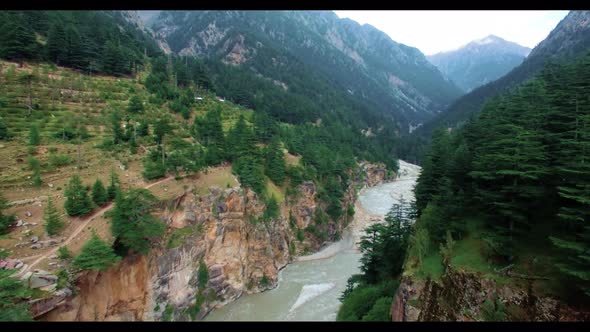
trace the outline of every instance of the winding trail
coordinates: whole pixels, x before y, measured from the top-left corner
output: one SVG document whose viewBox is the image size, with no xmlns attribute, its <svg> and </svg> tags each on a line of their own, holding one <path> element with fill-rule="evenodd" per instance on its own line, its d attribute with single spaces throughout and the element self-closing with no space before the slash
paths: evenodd
<svg viewBox="0 0 590 332">
<path fill-rule="evenodd" d="M 72 240 L 78 236 L 89 223 L 97 217 L 101 216 L 113 207 L 113 203 L 109 202 L 106 206 L 79 220 L 81 223 L 67 239 L 58 246 L 55 247 L 43 254 L 35 256 L 27 257 L 30 259 L 34 257 L 39 257 L 30 264 L 23 267 L 23 269 L 15 276 L 19 277 L 23 276 L 29 271 L 43 260 L 55 254 L 59 248 L 59 247 L 68 245 Z M 154 186 L 168 181 L 174 177 L 170 176 L 155 182 L 147 185 L 142 188 L 148 189 Z"/>
</svg>

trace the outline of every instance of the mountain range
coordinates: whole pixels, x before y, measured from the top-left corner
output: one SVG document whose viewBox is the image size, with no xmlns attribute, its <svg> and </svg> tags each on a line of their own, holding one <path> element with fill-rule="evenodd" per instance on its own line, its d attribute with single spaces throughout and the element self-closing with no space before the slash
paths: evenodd
<svg viewBox="0 0 590 332">
<path fill-rule="evenodd" d="M 467 93 L 474 89 L 499 78 L 507 73 L 516 66 L 520 65 L 525 58 L 530 53 L 531 49 L 503 39 L 493 35 L 486 36 L 488 37 L 473 41 L 458 49 L 453 51 L 438 53 L 427 57 L 429 61 L 435 65 L 438 69 Z"/>
<path fill-rule="evenodd" d="M 426 59 L 424 54 L 416 48 L 398 43 L 369 24 L 361 25 L 351 19 L 341 19 L 330 11 L 161 11 L 135 13 L 136 18 L 142 18 L 163 50 L 168 53 L 216 59 L 230 65 L 246 68 L 286 89 L 296 84 L 301 71 L 310 71 L 316 75 L 317 80 L 346 92 L 349 98 L 366 103 L 371 108 L 389 116 L 399 125 L 403 132 L 407 132 L 410 125 L 427 121 L 446 107 L 463 92 Z"/>
</svg>

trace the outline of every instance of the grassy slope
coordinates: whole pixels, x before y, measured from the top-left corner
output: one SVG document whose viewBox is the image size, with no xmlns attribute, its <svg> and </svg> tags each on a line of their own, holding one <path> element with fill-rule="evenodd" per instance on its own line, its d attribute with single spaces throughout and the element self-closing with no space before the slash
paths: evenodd
<svg viewBox="0 0 590 332">
<path fill-rule="evenodd" d="M 167 105 L 154 105 L 149 102 L 149 93 L 142 84 L 147 73 L 140 73 L 136 78 L 119 78 L 85 75 L 72 70 L 47 64 L 25 64 L 22 68 L 14 63 L 0 61 L 0 93 L 6 105 L 0 108 L 0 113 L 13 137 L 10 141 L 0 141 L 0 191 L 9 202 L 47 196 L 52 197 L 67 226 L 59 236 L 66 238 L 79 226 L 79 218 L 71 218 L 65 215 L 63 191 L 72 174 L 79 173 L 85 185 L 91 185 L 98 178 L 107 184 L 111 167 L 117 172 L 124 188 L 145 186 L 147 182 L 142 177 L 143 167 L 141 161 L 150 145 L 149 141 L 138 141 L 141 147 L 136 155 L 131 155 L 126 147 L 105 151 L 96 147 L 106 138 L 111 137 L 109 113 L 113 110 L 120 110 L 123 118 L 129 97 L 136 93 L 146 102 L 146 110 L 142 117 L 153 120 L 166 113 L 172 114 L 175 134 L 180 137 L 190 137 L 189 126 L 195 116 L 199 116 L 216 107 L 221 107 L 224 131 L 228 131 L 242 113 L 250 120 L 252 111 L 226 101 L 220 103 L 214 94 L 205 94 L 202 101 L 194 105 L 193 117 L 187 121 L 169 111 Z M 25 263 L 52 248 L 30 249 L 29 237 L 36 235 L 43 241 L 48 239 L 45 235 L 42 218 L 45 200 L 10 207 L 6 212 L 15 213 L 20 220 L 37 224 L 16 228 L 10 233 L 0 237 L 0 247 L 10 249 L 11 257 L 24 258 Z M 210 186 L 231 187 L 238 185 L 237 179 L 231 172 L 231 167 L 209 168 L 189 178 L 174 180 L 154 186 L 150 189 L 159 199 L 169 199 L 179 194 L 189 186 L 194 185 L 198 194 L 207 194 Z M 77 159 L 77 145 L 53 137 L 68 120 L 85 124 L 91 137 L 82 144 L 80 169 L 76 169 Z M 40 161 L 43 184 L 39 189 L 31 186 L 32 173 L 27 166 L 29 125 L 35 121 L 40 128 L 41 144 L 34 149 L 33 156 Z M 95 229 L 103 239 L 112 240 L 108 221 L 104 216 L 95 219 L 67 246 L 76 254 Z M 27 87 L 18 77 L 24 72 L 34 73 L 37 78 L 31 84 L 33 104 L 40 105 L 29 113 L 27 105 Z M 72 163 L 59 167 L 52 167 L 49 162 L 49 150 L 57 154 L 70 156 Z M 40 264 L 39 268 L 50 270 L 56 268 L 47 261 Z M 26 217 L 26 211 L 32 212 L 32 217 Z M 23 243 L 23 247 L 15 248 L 17 243 Z M 30 233 L 22 233 L 29 229 Z"/>
</svg>

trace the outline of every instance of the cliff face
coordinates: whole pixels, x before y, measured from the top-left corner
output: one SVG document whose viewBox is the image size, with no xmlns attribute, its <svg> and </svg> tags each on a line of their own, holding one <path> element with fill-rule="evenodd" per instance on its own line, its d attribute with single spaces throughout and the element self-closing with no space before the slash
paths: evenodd
<svg viewBox="0 0 590 332">
<path fill-rule="evenodd" d="M 106 272 L 86 272 L 80 275 L 76 282 L 77 294 L 65 300 L 65 304 L 43 316 L 41 320 L 184 320 L 201 319 L 212 309 L 226 304 L 236 299 L 244 293 L 254 293 L 276 287 L 279 270 L 287 265 L 304 245 L 318 250 L 321 245 L 313 236 L 306 238 L 301 244 L 295 237 L 295 226 L 303 229 L 312 223 L 317 208 L 322 208 L 316 197 L 316 189 L 314 183 L 306 182 L 299 186 L 297 197 L 281 205 L 281 215 L 278 219 L 265 222 L 261 220 L 265 207 L 254 192 L 246 189 L 234 188 L 229 189 L 211 188 L 209 195 L 197 196 L 189 191 L 175 200 L 173 208 L 161 210 L 161 217 L 169 226 L 168 235 L 146 256 L 130 256 Z M 357 189 L 365 185 L 375 185 L 387 179 L 383 166 L 365 165 L 359 170 L 367 176 L 355 176 L 343 201 L 343 208 L 355 202 Z M 208 280 L 206 286 L 199 287 L 199 265 L 202 260 L 208 268 Z M 185 234 L 178 243 L 169 239 L 179 232 Z M 344 226 L 340 221 L 333 231 L 341 231 Z M 290 213 L 295 222 L 290 226 Z"/>
<path fill-rule="evenodd" d="M 405 276 L 393 300 L 390 313 L 392 321 L 478 321 L 490 319 L 490 311 L 501 311 L 506 321 L 584 321 L 590 319 L 590 314 L 586 311 L 579 311 L 564 304 L 558 300 L 547 296 L 539 296 L 533 292 L 532 288 L 526 289 L 519 288 L 512 285 L 501 285 L 489 279 L 485 278 L 481 274 L 468 272 L 448 266 L 440 281 L 435 281 L 431 279 L 421 280 L 409 276 Z M 497 304 L 492 304 L 496 298 Z"/>
</svg>

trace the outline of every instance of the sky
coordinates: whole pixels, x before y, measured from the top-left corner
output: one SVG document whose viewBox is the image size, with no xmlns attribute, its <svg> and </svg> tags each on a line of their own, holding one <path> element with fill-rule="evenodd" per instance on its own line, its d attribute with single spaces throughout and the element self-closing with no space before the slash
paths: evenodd
<svg viewBox="0 0 590 332">
<path fill-rule="evenodd" d="M 370 11 L 334 11 L 341 18 L 350 18 L 361 24 L 367 23 L 389 35 L 394 41 L 417 48 L 426 55 L 453 50 L 465 45 L 474 40 L 483 38 L 491 34 L 532 49 L 547 36 L 556 25 L 567 15 L 568 11 L 519 11 L 515 10 L 509 11 L 428 11 L 424 10 L 416 11 Z"/>
</svg>

